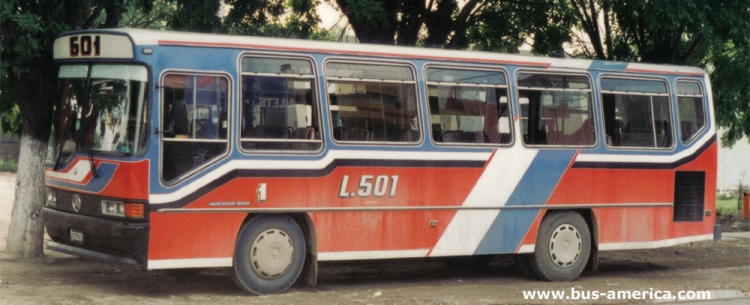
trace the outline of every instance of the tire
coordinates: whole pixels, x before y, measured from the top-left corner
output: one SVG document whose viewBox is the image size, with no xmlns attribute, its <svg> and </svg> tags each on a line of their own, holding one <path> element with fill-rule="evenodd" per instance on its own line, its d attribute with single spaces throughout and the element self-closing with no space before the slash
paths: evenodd
<svg viewBox="0 0 750 305">
<path fill-rule="evenodd" d="M 256 295 L 280 293 L 285 291 L 294 284 L 302 271 L 306 254 L 306 247 L 304 235 L 298 224 L 291 218 L 285 215 L 268 215 L 255 218 L 246 223 L 241 229 L 236 242 L 233 260 L 233 272 L 232 277 L 236 284 L 241 288 Z"/>
<path fill-rule="evenodd" d="M 543 219 L 538 234 L 534 253 L 529 261 L 531 268 L 535 275 L 541 279 L 549 281 L 571 281 L 576 279 L 585 268 L 591 252 L 591 236 L 589 228 L 583 217 L 579 213 L 566 211 L 568 212 L 551 212 Z"/>
</svg>

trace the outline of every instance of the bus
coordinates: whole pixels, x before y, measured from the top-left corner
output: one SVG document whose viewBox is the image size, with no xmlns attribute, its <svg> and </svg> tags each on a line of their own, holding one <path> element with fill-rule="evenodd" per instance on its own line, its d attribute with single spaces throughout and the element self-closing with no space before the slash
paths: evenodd
<svg viewBox="0 0 750 305">
<path fill-rule="evenodd" d="M 50 238 L 46 249 L 147 270 L 211 268 L 227 268 L 240 288 L 254 294 L 280 293 L 296 283 L 316 286 L 319 261 L 513 255 L 517 265 L 543 281 L 572 281 L 586 268 L 596 269 L 599 251 L 654 248 L 712 239 L 715 221 L 717 139 L 708 73 L 693 67 L 512 55 L 496 53 L 129 29 L 73 31 L 59 36 L 54 42 L 54 60 L 59 66 L 59 82 L 45 172 L 47 191 L 43 220 Z"/>
</svg>

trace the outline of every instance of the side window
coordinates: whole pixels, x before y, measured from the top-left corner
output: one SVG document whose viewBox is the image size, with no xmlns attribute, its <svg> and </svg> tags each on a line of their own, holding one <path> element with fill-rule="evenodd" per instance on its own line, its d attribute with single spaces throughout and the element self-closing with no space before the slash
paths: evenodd
<svg viewBox="0 0 750 305">
<path fill-rule="evenodd" d="M 615 78 L 602 78 L 600 83 L 602 95 L 602 106 L 604 117 L 607 145 L 614 147 L 645 147 L 664 148 L 671 147 L 673 143 L 669 99 L 666 82 L 656 80 L 650 80 Z"/>
<path fill-rule="evenodd" d="M 696 82 L 687 82 L 681 81 L 676 83 L 676 88 L 678 103 L 678 110 L 680 133 L 680 138 L 683 143 L 689 142 L 706 124 L 702 89 L 700 83 Z"/>
<path fill-rule="evenodd" d="M 467 70 L 431 67 L 426 70 L 427 88 L 432 138 L 436 143 L 468 143 L 507 144 L 511 142 L 510 122 L 507 84 L 505 74 L 497 71 Z"/>
<path fill-rule="evenodd" d="M 228 144 L 227 138 L 228 86 L 228 79 L 223 76 L 185 74 L 181 73 L 167 73 L 162 80 L 162 85 L 160 89 L 162 97 L 162 118 L 161 122 L 162 138 L 162 179 L 167 182 L 172 181 L 186 173 L 205 164 L 210 162 L 226 152 Z"/>
<path fill-rule="evenodd" d="M 582 75 L 570 75 L 535 73 L 518 73 L 517 82 L 519 94 L 518 98 L 521 114 L 524 139 L 524 143 L 528 145 L 554 145 L 577 146 L 589 146 L 595 144 L 595 127 L 592 103 L 592 92 L 589 77 Z"/>
<path fill-rule="evenodd" d="M 342 62 L 328 62 L 326 66 L 326 75 L 329 98 L 329 105 L 334 139 L 343 142 L 377 142 L 418 143 L 421 138 L 416 97 L 416 84 L 413 70 L 406 66 L 365 64 Z"/>
<path fill-rule="evenodd" d="M 241 137 L 240 142 L 243 149 L 253 151 L 273 150 L 304 151 L 319 150 L 322 146 L 319 126 L 318 105 L 313 67 L 311 61 L 306 59 L 263 57 L 247 57 L 242 58 Z"/>
</svg>

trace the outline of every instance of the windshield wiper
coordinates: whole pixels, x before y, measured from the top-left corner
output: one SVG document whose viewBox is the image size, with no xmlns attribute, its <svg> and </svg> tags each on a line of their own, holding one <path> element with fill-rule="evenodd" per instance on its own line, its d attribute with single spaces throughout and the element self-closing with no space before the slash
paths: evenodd
<svg viewBox="0 0 750 305">
<path fill-rule="evenodd" d="M 52 170 L 57 171 L 60 165 L 60 161 L 64 148 L 66 140 L 69 136 L 71 132 L 74 123 L 76 111 L 71 111 L 67 128 L 65 133 L 59 140 L 59 146 L 55 160 L 54 165 Z"/>
<path fill-rule="evenodd" d="M 76 144 L 76 152 L 79 145 L 83 145 L 86 150 L 90 165 L 91 171 L 93 177 L 99 177 L 94 161 L 93 156 L 93 151 L 90 146 L 90 143 L 83 143 L 86 139 L 85 135 L 86 133 L 86 124 L 88 120 L 87 113 L 93 113 L 93 108 L 91 96 L 91 75 L 93 67 L 89 65 L 89 68 L 87 72 L 87 78 L 86 82 L 84 99 L 82 105 L 83 105 L 82 109 L 87 111 L 81 115 L 82 119 L 80 130 L 79 138 Z"/>
</svg>

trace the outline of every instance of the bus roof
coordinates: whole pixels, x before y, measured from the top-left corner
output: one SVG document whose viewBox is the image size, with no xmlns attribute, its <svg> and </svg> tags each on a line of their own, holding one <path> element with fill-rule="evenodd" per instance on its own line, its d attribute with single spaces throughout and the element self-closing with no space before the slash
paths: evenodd
<svg viewBox="0 0 750 305">
<path fill-rule="evenodd" d="M 475 51 L 466 51 L 398 46 L 328 42 L 308 40 L 213 34 L 137 29 L 112 29 L 110 30 L 97 30 L 96 32 L 122 33 L 130 36 L 136 46 L 159 45 L 170 46 L 186 46 L 273 50 L 277 51 L 322 53 L 352 56 L 375 56 L 391 58 L 396 58 L 450 61 L 481 64 L 499 64 L 564 69 L 589 69 L 610 71 L 673 75 L 681 75 L 702 76 L 706 73 L 698 67 L 609 61 L 580 59 L 558 58 Z"/>
</svg>

